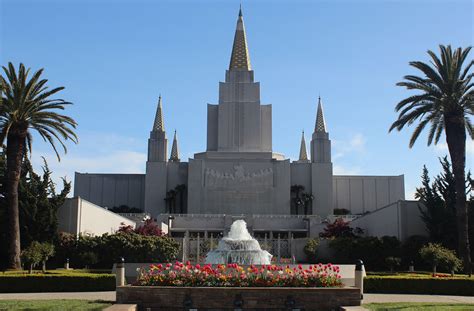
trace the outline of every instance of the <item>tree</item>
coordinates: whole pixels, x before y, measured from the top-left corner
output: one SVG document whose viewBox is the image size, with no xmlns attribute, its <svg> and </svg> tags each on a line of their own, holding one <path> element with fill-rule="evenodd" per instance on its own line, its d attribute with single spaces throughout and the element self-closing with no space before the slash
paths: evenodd
<svg viewBox="0 0 474 311">
<path fill-rule="evenodd" d="M 48 80 L 40 78 L 44 69 L 37 70 L 29 79 L 30 69 L 26 69 L 24 65 L 20 64 L 17 72 L 13 64 L 9 62 L 8 67 L 3 67 L 5 77 L 0 76 L 0 80 L 3 87 L 2 105 L 0 107 L 0 144 L 6 143 L 7 169 L 7 194 L 9 225 L 9 268 L 16 269 L 21 269 L 20 249 L 19 197 L 18 192 L 22 163 L 27 153 L 32 147 L 32 134 L 31 129 L 36 131 L 43 140 L 49 143 L 60 161 L 59 153 L 56 146 L 57 141 L 65 151 L 67 151 L 64 141 L 71 140 L 77 144 L 77 137 L 73 130 L 77 124 L 73 119 L 55 111 L 64 110 L 66 106 L 72 104 L 61 99 L 51 99 L 51 96 L 61 91 L 64 87 L 49 89 L 47 85 Z"/>
<path fill-rule="evenodd" d="M 71 188 L 71 183 L 63 179 L 63 189 L 58 193 L 56 193 L 55 186 L 51 179 L 51 173 L 45 159 L 44 161 L 43 174 L 39 175 L 35 173 L 27 158 L 22 165 L 18 194 L 19 194 L 19 213 L 21 245 L 25 248 L 29 246 L 32 241 L 39 241 L 52 243 L 57 239 L 58 231 L 57 233 L 58 225 L 57 212 L 59 208 L 64 202 Z M 6 213 L 8 206 L 6 199 L 6 187 L 5 183 L 6 177 L 6 163 L 5 154 L 0 151 L 0 252 L 0 261 L 3 266 L 6 262 L 7 254 L 4 253 L 6 246 L 8 232 L 7 231 Z"/>
<path fill-rule="evenodd" d="M 349 222 L 344 221 L 342 218 L 338 218 L 332 223 L 328 223 L 324 229 L 325 230 L 318 235 L 322 238 L 334 238 L 345 237 L 354 238 L 363 234 L 363 229 L 357 227 L 355 229 L 350 226 Z"/>
<path fill-rule="evenodd" d="M 19 205 L 20 225 L 21 243 L 27 245 L 34 240 L 45 242 L 53 242 L 57 235 L 58 226 L 57 211 L 63 205 L 71 188 L 71 183 L 63 179 L 63 189 L 58 193 L 56 193 L 55 185 L 51 179 L 51 172 L 44 158 L 43 175 L 41 176 L 35 173 L 29 161 L 25 160 L 22 169 L 19 187 Z"/>
<path fill-rule="evenodd" d="M 474 85 L 471 81 L 474 75 L 470 71 L 474 61 L 469 61 L 465 67 L 464 65 L 471 48 L 458 48 L 453 51 L 450 45 L 446 46 L 440 44 L 440 58 L 433 51 L 427 51 L 431 58 L 430 64 L 419 61 L 415 61 L 408 63 L 413 67 L 421 71 L 424 76 L 406 75 L 403 81 L 396 84 L 411 90 L 421 91 L 420 93 L 406 98 L 399 102 L 395 109 L 399 114 L 398 118 L 391 126 L 389 131 L 396 130 L 400 131 L 406 126 L 418 123 L 411 137 L 409 144 L 411 148 L 425 127 L 430 124 L 428 136 L 428 145 L 438 143 L 444 130 L 453 169 L 456 192 L 456 213 L 458 237 L 458 252 L 463 259 L 465 272 L 470 274 L 472 272 L 468 231 L 468 212 L 466 203 L 465 182 L 466 131 L 471 139 L 474 139 L 474 129 L 469 117 L 474 114 Z"/>
<path fill-rule="evenodd" d="M 33 267 L 40 263 L 42 259 L 42 256 L 40 246 L 41 248 L 40 243 L 35 241 L 28 247 L 24 249 L 21 253 L 22 261 L 27 265 L 28 265 L 29 274 L 32 274 Z"/>
<path fill-rule="evenodd" d="M 45 273 L 46 271 L 46 263 L 50 258 L 54 256 L 55 252 L 55 249 L 53 244 L 49 243 L 45 242 L 47 243 L 40 243 L 40 247 L 39 249 L 41 257 L 42 267 L 42 272 Z"/>
<path fill-rule="evenodd" d="M 415 198 L 420 200 L 421 204 L 419 208 L 423 222 L 424 222 L 430 238 L 432 242 L 440 243 L 446 247 L 453 249 L 457 247 L 457 229 L 456 222 L 455 199 L 454 178 L 447 157 L 440 159 L 443 169 L 443 173 L 435 177 L 432 183 L 430 179 L 428 170 L 424 165 L 422 176 L 422 186 L 416 189 Z"/>
<path fill-rule="evenodd" d="M 438 265 L 440 266 L 448 272 L 453 271 L 458 271 L 462 264 L 461 260 L 459 259 L 453 251 L 446 248 L 439 244 L 435 243 L 427 243 L 429 244 L 421 248 L 419 252 L 421 257 L 428 263 L 432 266 L 433 274 L 436 274 Z"/>
<path fill-rule="evenodd" d="M 292 185 L 290 189 L 292 200 L 291 198 L 292 208 L 292 212 L 290 213 L 298 215 L 302 212 L 305 215 L 311 214 L 312 212 L 310 209 L 312 201 L 314 200 L 314 196 L 310 193 L 308 193 L 304 192 L 305 188 L 303 185 Z M 303 209 L 303 211 L 300 210 Z"/>
<path fill-rule="evenodd" d="M 422 220 L 424 221 L 431 242 L 439 243 L 448 248 L 452 249 L 456 249 L 458 242 L 456 218 L 456 194 L 453 171 L 447 157 L 440 159 L 442 167 L 442 172 L 435 177 L 431 183 L 427 167 L 423 167 L 422 182 L 422 186 L 416 189 L 415 198 L 420 200 L 423 205 L 419 205 Z M 468 222 L 469 228 L 468 232 L 470 241 L 474 241 L 474 205 L 473 186 L 470 172 L 468 171 L 465 186 L 466 196 L 470 197 L 467 203 L 469 220 Z M 471 249 L 471 258 L 473 255 L 473 249 Z"/>
</svg>

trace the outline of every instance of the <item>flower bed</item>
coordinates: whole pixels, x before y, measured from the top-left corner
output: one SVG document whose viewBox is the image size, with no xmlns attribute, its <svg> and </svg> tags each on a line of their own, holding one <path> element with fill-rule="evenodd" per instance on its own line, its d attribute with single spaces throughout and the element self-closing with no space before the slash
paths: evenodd
<svg viewBox="0 0 474 311">
<path fill-rule="evenodd" d="M 149 270 L 140 270 L 135 286 L 163 286 L 186 287 L 342 287 L 341 277 L 339 274 L 339 267 L 331 264 L 322 264 L 312 265 L 305 269 L 300 265 L 296 267 L 270 265 L 256 266 L 253 265 L 246 267 L 235 264 L 221 265 L 192 265 L 188 262 L 185 264 L 178 262 L 174 263 L 150 265 Z"/>
</svg>

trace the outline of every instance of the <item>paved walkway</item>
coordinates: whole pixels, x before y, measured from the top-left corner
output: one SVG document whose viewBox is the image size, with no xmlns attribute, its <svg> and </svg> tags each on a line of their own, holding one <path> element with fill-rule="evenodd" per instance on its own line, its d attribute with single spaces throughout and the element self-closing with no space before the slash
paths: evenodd
<svg viewBox="0 0 474 311">
<path fill-rule="evenodd" d="M 378 303 L 401 302 L 427 302 L 450 303 L 469 303 L 474 304 L 474 297 L 460 296 L 423 295 L 395 294 L 364 294 L 364 298 L 363 303 Z M 0 300 L 28 300 L 51 299 L 72 299 L 95 300 L 115 301 L 116 296 L 114 291 L 109 291 L 107 292 L 86 292 L 44 293 L 26 293 L 0 294 Z"/>
<path fill-rule="evenodd" d="M 379 303 L 402 302 L 424 302 L 447 303 L 455 303 L 474 304 L 474 297 L 470 296 L 455 296 L 433 295 L 422 295 L 400 294 L 364 294 L 364 298 L 363 303 Z"/>
</svg>

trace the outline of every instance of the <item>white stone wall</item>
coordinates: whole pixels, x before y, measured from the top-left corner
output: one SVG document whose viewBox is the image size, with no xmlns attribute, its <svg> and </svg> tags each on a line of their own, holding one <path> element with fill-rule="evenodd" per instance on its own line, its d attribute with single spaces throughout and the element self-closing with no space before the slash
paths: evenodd
<svg viewBox="0 0 474 311">
<path fill-rule="evenodd" d="M 254 160 L 234 159 L 192 159 L 189 164 L 188 181 L 188 212 L 194 214 L 290 214 L 290 165 L 289 160 L 281 161 L 261 159 Z"/>
<path fill-rule="evenodd" d="M 385 236 L 394 236 L 403 241 L 410 236 L 415 235 L 427 235 L 427 233 L 423 222 L 421 219 L 417 201 L 397 201 L 382 208 L 367 214 L 355 220 L 350 223 L 351 227 L 355 228 L 357 227 L 362 228 L 367 236 L 376 236 L 380 237 Z"/>
<path fill-rule="evenodd" d="M 58 227 L 59 231 L 66 232 L 78 235 L 79 234 L 96 235 L 101 235 L 105 233 L 113 233 L 118 230 L 118 229 L 122 223 L 135 227 L 136 223 L 129 219 L 107 210 L 79 197 L 76 197 L 65 200 L 67 201 L 58 209 Z"/>
<path fill-rule="evenodd" d="M 343 208 L 348 210 L 353 214 L 362 214 L 366 212 L 373 211 L 396 201 L 405 199 L 404 186 L 404 175 L 398 176 L 333 176 L 333 208 Z"/>
<path fill-rule="evenodd" d="M 79 196 L 99 206 L 110 208 L 121 205 L 126 205 L 144 210 L 145 188 L 145 174 L 95 174 L 81 173 L 75 172 L 74 197 Z"/>
</svg>

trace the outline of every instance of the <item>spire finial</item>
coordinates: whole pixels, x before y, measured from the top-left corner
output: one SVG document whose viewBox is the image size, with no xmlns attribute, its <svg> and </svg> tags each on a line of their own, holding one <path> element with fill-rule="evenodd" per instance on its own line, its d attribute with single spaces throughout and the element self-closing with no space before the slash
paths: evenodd
<svg viewBox="0 0 474 311">
<path fill-rule="evenodd" d="M 175 128 L 173 141 L 172 145 L 170 159 L 168 159 L 172 162 L 180 162 L 178 145 L 177 136 L 177 132 Z"/>
<path fill-rule="evenodd" d="M 158 101 L 158 105 L 157 109 L 153 126 L 152 130 L 155 131 L 159 131 L 163 132 L 165 131 L 163 115 L 162 106 L 162 98 L 160 93 Z"/>
<path fill-rule="evenodd" d="M 239 12 L 235 34 L 234 39 L 231 57 L 229 68 L 229 70 L 251 70 L 250 58 L 247 43 L 245 30 L 242 13 L 242 9 L 240 4 Z"/>
<path fill-rule="evenodd" d="M 306 145 L 304 134 L 304 130 L 303 129 L 302 134 L 300 147 L 299 160 L 297 161 L 302 162 L 308 162 L 308 158 L 307 154 Z"/>
<path fill-rule="evenodd" d="M 326 129 L 326 125 L 324 117 L 323 109 L 322 104 L 321 98 L 319 95 L 318 99 L 318 103 L 316 121 L 315 128 L 315 132 L 327 132 Z"/>
</svg>

